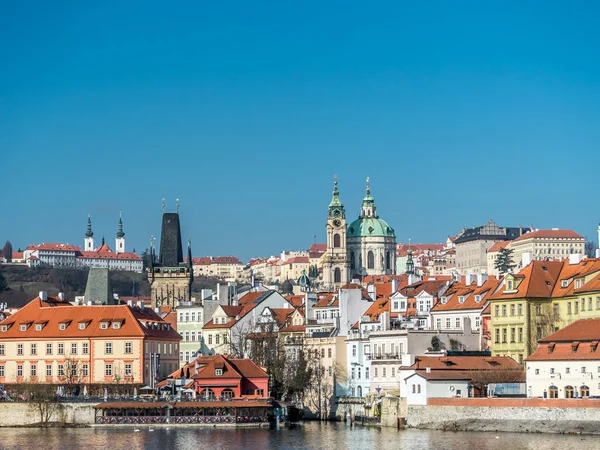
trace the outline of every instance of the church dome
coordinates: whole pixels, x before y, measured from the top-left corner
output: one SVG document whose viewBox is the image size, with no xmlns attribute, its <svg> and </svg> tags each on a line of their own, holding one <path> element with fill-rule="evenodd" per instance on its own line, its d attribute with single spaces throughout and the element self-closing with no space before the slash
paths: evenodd
<svg viewBox="0 0 600 450">
<path fill-rule="evenodd" d="M 311 287 L 312 283 L 310 279 L 307 275 L 305 270 L 303 270 L 303 272 L 299 279 L 298 278 L 297 284 L 303 288 Z"/>
<path fill-rule="evenodd" d="M 293 286 L 290 280 L 288 279 L 287 279 L 281 284 L 280 291 L 283 294 L 292 294 L 293 292 Z"/>
<path fill-rule="evenodd" d="M 386 222 L 384 220 L 377 217 L 360 217 L 348 226 L 347 237 L 395 237 L 395 230 Z"/>
</svg>

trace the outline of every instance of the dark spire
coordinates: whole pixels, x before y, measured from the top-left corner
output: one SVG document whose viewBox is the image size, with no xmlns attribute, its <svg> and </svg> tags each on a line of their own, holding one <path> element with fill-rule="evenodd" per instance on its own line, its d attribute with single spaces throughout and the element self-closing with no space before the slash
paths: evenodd
<svg viewBox="0 0 600 450">
<path fill-rule="evenodd" d="M 191 301 L 192 297 L 192 284 L 194 279 L 193 272 L 193 263 L 191 247 L 191 238 L 188 238 L 188 245 L 187 260 L 188 266 L 190 273 L 189 293 L 189 298 Z"/>
<path fill-rule="evenodd" d="M 105 245 L 105 239 L 103 235 L 101 244 L 102 246 Z"/>
<path fill-rule="evenodd" d="M 90 214 L 88 214 L 87 229 L 85 235 L 86 238 L 90 238 L 93 237 L 92 227 L 91 222 Z"/>
<path fill-rule="evenodd" d="M 122 238 L 126 235 L 125 234 L 123 231 L 122 214 L 121 214 L 119 219 L 118 228 L 116 235 L 117 238 Z"/>
<path fill-rule="evenodd" d="M 408 244 L 407 257 L 406 270 L 406 274 L 413 275 L 414 275 L 414 264 L 412 256 L 412 251 L 410 245 L 410 238 Z"/>
<path fill-rule="evenodd" d="M 183 261 L 183 257 L 179 217 L 178 213 L 163 213 L 160 245 L 159 262 L 164 267 L 178 267 Z"/>
</svg>

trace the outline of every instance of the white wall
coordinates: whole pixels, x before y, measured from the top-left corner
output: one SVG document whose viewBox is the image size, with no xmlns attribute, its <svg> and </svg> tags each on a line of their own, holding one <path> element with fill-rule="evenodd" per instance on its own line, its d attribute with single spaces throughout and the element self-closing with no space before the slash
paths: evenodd
<svg viewBox="0 0 600 450">
<path fill-rule="evenodd" d="M 577 392 L 577 396 L 580 396 L 580 387 L 584 385 L 588 386 L 590 391 L 590 396 L 600 396 L 600 358 L 596 360 L 547 361 L 526 361 L 526 373 L 527 393 L 528 397 L 543 397 L 545 389 L 547 392 L 550 385 L 555 385 L 558 389 L 558 398 L 565 398 L 564 387 L 568 385 L 572 386 Z M 585 367 L 585 374 L 581 371 Z M 540 371 L 536 376 L 536 369 Z M 550 369 L 554 369 L 553 375 Z"/>
</svg>

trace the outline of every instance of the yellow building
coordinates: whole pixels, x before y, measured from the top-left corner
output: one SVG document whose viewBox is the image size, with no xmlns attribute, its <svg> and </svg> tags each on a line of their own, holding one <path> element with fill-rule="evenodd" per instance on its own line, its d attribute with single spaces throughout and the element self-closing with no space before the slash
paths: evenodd
<svg viewBox="0 0 600 450">
<path fill-rule="evenodd" d="M 12 315 L 0 322 L 0 383 L 8 384 L 15 383 L 111 383 L 152 384 L 166 376 L 178 367 L 179 343 L 181 338 L 176 331 L 153 311 L 140 306 L 127 305 L 97 306 L 74 306 L 56 297 L 48 297 L 44 291 L 38 297 Z"/>
<path fill-rule="evenodd" d="M 310 261 L 308 256 L 295 256 L 287 259 L 281 265 L 281 270 L 280 279 L 283 280 L 289 279 L 292 280 L 297 280 L 304 272 L 308 274 L 309 270 Z"/>
<path fill-rule="evenodd" d="M 571 230 L 550 229 L 552 230 L 538 230 L 525 233 L 512 241 L 508 244 L 508 248 L 513 251 L 512 258 L 517 270 L 522 268 L 523 255 L 529 252 L 531 259 L 538 260 L 563 260 L 574 254 L 583 255 L 585 252 L 585 238 Z"/>
<path fill-rule="evenodd" d="M 533 261 L 517 274 L 507 274 L 504 278 L 502 286 L 490 298 L 491 320 L 491 341 L 493 356 L 509 356 L 520 362 L 535 351 L 537 340 L 546 336 L 581 318 L 600 318 L 600 260 L 572 257 L 566 261 Z"/>
</svg>

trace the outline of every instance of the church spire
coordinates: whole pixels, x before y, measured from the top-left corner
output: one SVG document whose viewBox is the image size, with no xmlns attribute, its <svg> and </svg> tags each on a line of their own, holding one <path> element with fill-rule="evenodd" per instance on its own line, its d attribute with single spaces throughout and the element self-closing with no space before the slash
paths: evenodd
<svg viewBox="0 0 600 450">
<path fill-rule="evenodd" d="M 366 194 L 363 200 L 361 210 L 361 218 L 368 217 L 373 217 L 377 218 L 376 212 L 376 208 L 374 199 L 371 195 L 370 183 L 370 179 L 368 176 L 366 179 Z"/>
<path fill-rule="evenodd" d="M 121 212 L 120 215 L 118 226 L 118 230 L 116 234 L 116 238 L 122 238 L 126 235 L 125 234 L 123 231 L 122 214 Z"/>
<path fill-rule="evenodd" d="M 332 199 L 330 203 L 328 208 L 329 216 L 333 216 L 342 218 L 345 214 L 344 213 L 344 206 L 339 197 L 339 192 L 338 188 L 337 175 L 334 175 L 334 187 L 332 195 Z"/>
<path fill-rule="evenodd" d="M 410 246 L 410 240 L 409 238 L 408 244 L 407 257 L 406 270 L 406 274 L 410 275 L 414 275 L 415 274 L 414 269 L 414 262 L 412 256 L 412 250 Z"/>
<path fill-rule="evenodd" d="M 87 229 L 85 235 L 86 238 L 90 238 L 93 237 L 92 227 L 91 222 L 90 214 L 88 214 L 87 227 Z"/>
</svg>

